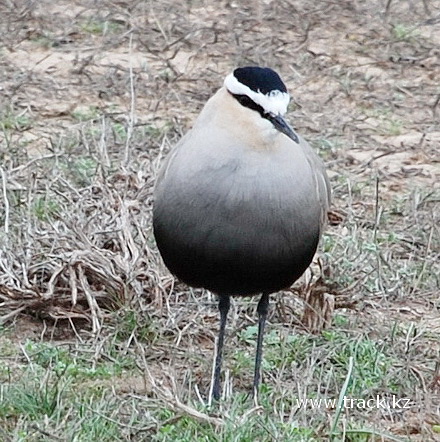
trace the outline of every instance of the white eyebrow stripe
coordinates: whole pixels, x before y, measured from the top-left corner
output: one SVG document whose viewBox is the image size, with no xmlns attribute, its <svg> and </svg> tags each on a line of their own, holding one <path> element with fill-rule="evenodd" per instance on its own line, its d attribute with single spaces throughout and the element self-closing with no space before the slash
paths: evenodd
<svg viewBox="0 0 440 442">
<path fill-rule="evenodd" d="M 286 113 L 288 105 L 290 101 L 290 97 L 288 93 L 283 92 L 276 90 L 271 91 L 270 93 L 266 95 L 261 92 L 255 92 L 247 86 L 239 82 L 232 72 L 224 79 L 224 85 L 230 93 L 238 95 L 246 95 L 256 103 L 262 107 L 268 113 L 272 113 L 276 115 L 283 115 Z"/>
</svg>

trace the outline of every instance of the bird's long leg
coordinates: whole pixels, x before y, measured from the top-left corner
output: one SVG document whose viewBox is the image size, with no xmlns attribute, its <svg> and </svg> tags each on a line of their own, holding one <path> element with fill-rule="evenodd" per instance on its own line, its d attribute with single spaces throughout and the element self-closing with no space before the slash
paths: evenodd
<svg viewBox="0 0 440 442">
<path fill-rule="evenodd" d="M 230 295 L 219 295 L 219 302 L 218 306 L 220 313 L 220 328 L 217 343 L 217 347 L 215 363 L 214 374 L 214 381 L 212 391 L 212 395 L 215 400 L 218 400 L 220 397 L 220 378 L 222 362 L 222 357 L 225 329 L 227 318 L 228 313 L 230 306 Z"/>
<path fill-rule="evenodd" d="M 262 358 L 263 342 L 264 330 L 269 307 L 269 293 L 263 293 L 258 305 L 257 310 L 259 317 L 259 323 L 256 355 L 253 388 L 253 395 L 255 399 L 257 397 L 260 378 L 261 366 Z"/>
</svg>

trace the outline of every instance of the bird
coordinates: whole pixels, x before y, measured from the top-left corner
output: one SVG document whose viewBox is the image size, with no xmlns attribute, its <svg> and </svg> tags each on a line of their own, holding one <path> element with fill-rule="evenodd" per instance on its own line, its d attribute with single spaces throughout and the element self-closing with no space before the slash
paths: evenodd
<svg viewBox="0 0 440 442">
<path fill-rule="evenodd" d="M 158 173 L 153 194 L 153 232 L 158 249 L 167 268 L 181 281 L 192 287 L 207 289 L 217 295 L 220 320 L 210 397 L 218 401 L 221 397 L 221 370 L 225 331 L 231 297 L 237 297 L 261 295 L 257 308 L 258 318 L 258 329 L 253 386 L 254 399 L 258 394 L 261 369 L 264 331 L 269 308 L 269 295 L 290 287 L 305 271 L 312 261 L 324 229 L 331 197 L 331 189 L 323 162 L 306 141 L 286 122 L 285 115 L 291 98 L 279 74 L 269 67 L 245 66 L 238 67 L 225 77 L 223 85 L 206 103 L 191 128 L 170 151 Z"/>
</svg>

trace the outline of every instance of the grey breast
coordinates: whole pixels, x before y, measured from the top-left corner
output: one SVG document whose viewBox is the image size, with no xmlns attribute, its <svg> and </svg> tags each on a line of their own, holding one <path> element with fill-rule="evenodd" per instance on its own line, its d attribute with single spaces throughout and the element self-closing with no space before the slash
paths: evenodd
<svg viewBox="0 0 440 442">
<path fill-rule="evenodd" d="M 211 133 L 199 134 L 197 143 L 190 131 L 170 155 L 163 167 L 155 188 L 153 222 L 156 241 L 165 263 L 172 273 L 189 285 L 206 288 L 220 294 L 245 295 L 263 292 L 273 292 L 289 286 L 303 273 L 310 263 L 316 250 L 328 204 L 327 180 L 321 161 L 302 138 L 299 145 L 282 135 L 286 142 L 274 151 L 259 151 L 246 146 L 237 145 L 237 140 L 228 138 L 226 133 L 220 138 Z M 200 137 L 207 142 L 200 147 Z"/>
</svg>

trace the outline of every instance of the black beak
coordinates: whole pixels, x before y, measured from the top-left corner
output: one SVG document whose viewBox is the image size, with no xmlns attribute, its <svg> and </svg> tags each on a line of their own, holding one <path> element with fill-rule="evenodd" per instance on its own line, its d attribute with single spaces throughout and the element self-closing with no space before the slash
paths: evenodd
<svg viewBox="0 0 440 442">
<path fill-rule="evenodd" d="M 299 144 L 299 140 L 298 136 L 295 132 L 284 119 L 281 115 L 275 115 L 271 113 L 267 113 L 269 114 L 265 114 L 265 118 L 269 120 L 274 126 L 277 130 L 286 135 L 291 139 L 298 144 Z"/>
</svg>

